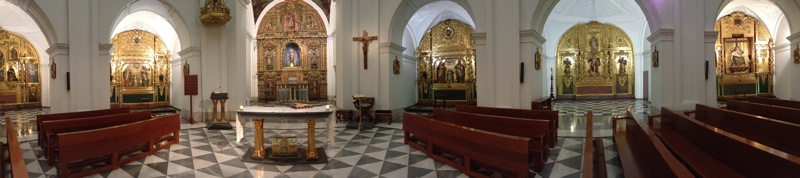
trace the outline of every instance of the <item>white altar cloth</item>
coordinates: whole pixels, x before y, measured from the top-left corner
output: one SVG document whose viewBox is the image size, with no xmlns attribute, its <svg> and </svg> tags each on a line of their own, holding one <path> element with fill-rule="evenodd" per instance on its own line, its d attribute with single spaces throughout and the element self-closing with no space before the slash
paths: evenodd
<svg viewBox="0 0 800 178">
<path fill-rule="evenodd" d="M 267 107 L 261 106 L 248 106 L 236 111 L 236 121 L 234 126 L 236 131 L 236 141 L 239 143 L 244 136 L 244 124 L 248 122 L 252 122 L 252 119 L 263 119 L 267 120 L 276 119 L 293 120 L 293 122 L 304 123 L 308 119 L 317 119 L 318 122 L 324 120 L 325 122 L 327 137 L 328 140 L 332 145 L 334 140 L 333 136 L 334 127 L 333 116 L 334 109 L 327 109 L 323 106 L 318 106 L 310 108 L 296 109 L 284 106 Z"/>
</svg>

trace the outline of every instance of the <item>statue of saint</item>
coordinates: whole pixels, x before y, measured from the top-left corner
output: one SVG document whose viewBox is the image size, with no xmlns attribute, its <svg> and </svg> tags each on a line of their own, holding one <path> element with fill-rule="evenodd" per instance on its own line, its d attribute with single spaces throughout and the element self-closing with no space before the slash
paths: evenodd
<svg viewBox="0 0 800 178">
<path fill-rule="evenodd" d="M 457 64 L 455 66 L 456 80 L 454 80 L 458 83 L 462 83 L 465 82 L 465 67 L 462 63 L 460 59 Z"/>
<path fill-rule="evenodd" d="M 312 47 L 312 48 L 309 52 L 309 57 L 311 61 L 311 69 L 316 69 L 318 68 L 317 63 L 319 57 L 319 53 L 316 49 L 316 47 Z"/>
<path fill-rule="evenodd" d="M 589 71 L 588 71 L 590 75 L 597 75 L 599 74 L 600 58 L 594 57 L 590 58 L 589 58 L 588 62 L 590 67 L 589 66 Z"/>
<path fill-rule="evenodd" d="M 442 83 L 446 83 L 447 82 L 446 78 L 446 74 L 447 70 L 444 62 L 440 62 L 438 66 L 436 71 L 437 73 L 437 77 L 436 82 Z"/>
<path fill-rule="evenodd" d="M 800 45 L 798 45 L 794 51 L 793 57 L 794 59 L 794 63 L 796 64 L 800 64 Z"/>
<path fill-rule="evenodd" d="M 295 44 L 291 44 L 287 45 L 284 51 L 284 67 L 296 67 L 301 66 L 299 58 L 299 47 Z"/>
<path fill-rule="evenodd" d="M 563 62 L 564 66 L 564 73 L 565 75 L 569 75 L 571 74 L 571 70 L 570 70 L 572 63 L 571 58 L 569 57 L 565 58 L 564 58 Z"/>
<path fill-rule="evenodd" d="M 619 63 L 619 74 L 626 74 L 627 61 L 627 57 L 625 56 L 619 56 L 617 63 Z"/>
<path fill-rule="evenodd" d="M 286 25 L 287 31 L 291 30 L 295 30 L 297 25 L 297 20 L 296 22 L 295 16 L 293 13 L 287 12 L 284 18 L 285 18 L 285 20 L 284 24 Z"/>
<path fill-rule="evenodd" d="M 731 58 L 732 66 L 738 67 L 742 67 L 747 66 L 748 61 L 749 63 L 749 58 L 747 54 L 737 45 L 732 51 L 731 49 Z"/>
<path fill-rule="evenodd" d="M 592 37 L 589 41 L 589 46 L 591 47 L 591 51 L 594 52 L 596 52 L 598 49 L 599 43 L 597 38 L 595 37 L 597 36 L 592 36 Z"/>
</svg>

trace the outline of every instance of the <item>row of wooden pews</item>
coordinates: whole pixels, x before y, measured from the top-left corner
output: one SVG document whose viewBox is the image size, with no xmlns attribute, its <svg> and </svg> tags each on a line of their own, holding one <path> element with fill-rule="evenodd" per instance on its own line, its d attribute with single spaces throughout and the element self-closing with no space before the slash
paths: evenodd
<svg viewBox="0 0 800 178">
<path fill-rule="evenodd" d="M 534 170 L 541 171 L 551 148 L 555 143 L 555 131 L 550 129 L 557 126 L 557 111 L 543 111 L 465 106 L 457 106 L 456 111 L 435 109 L 431 117 L 427 117 L 404 112 L 403 126 L 405 143 L 427 154 L 432 158 L 461 170 L 471 177 L 490 177 L 480 171 L 487 170 L 508 177 L 533 177 L 528 167 L 532 162 Z"/>
<path fill-rule="evenodd" d="M 58 164 L 58 177 L 83 177 L 98 173 L 115 169 L 132 161 L 143 158 L 178 142 L 180 126 L 180 115 L 175 115 L 153 118 L 149 111 L 130 113 L 130 109 L 123 108 L 119 109 L 112 109 L 82 112 L 41 115 L 37 116 L 37 126 L 40 130 L 39 142 L 50 165 Z"/>
<path fill-rule="evenodd" d="M 17 137 L 17 133 L 11 118 L 6 116 L 5 120 L 6 126 L 6 130 L 7 144 L 0 145 L 0 165 L 3 165 L 0 168 L 0 174 L 4 178 L 7 174 L 6 170 L 6 166 L 10 166 L 10 172 L 11 177 L 18 178 L 27 178 L 29 177 L 26 164 L 23 158 L 19 141 Z"/>
<path fill-rule="evenodd" d="M 612 117 L 612 123 L 613 135 L 619 159 L 622 166 L 624 177 L 694 177 L 687 167 L 681 163 L 678 158 L 671 153 L 669 148 L 661 141 L 645 122 L 641 116 L 632 114 L 629 109 L 625 117 Z"/>
</svg>

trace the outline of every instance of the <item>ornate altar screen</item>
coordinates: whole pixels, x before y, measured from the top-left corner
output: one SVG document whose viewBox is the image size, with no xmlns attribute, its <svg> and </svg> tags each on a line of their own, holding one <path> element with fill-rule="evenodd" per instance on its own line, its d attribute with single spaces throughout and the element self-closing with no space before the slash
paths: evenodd
<svg viewBox="0 0 800 178">
<path fill-rule="evenodd" d="M 113 47 L 110 61 L 111 65 L 111 99 L 112 107 L 148 107 L 169 106 L 170 78 L 171 67 L 170 62 L 171 54 L 161 39 L 155 34 L 141 30 L 131 30 L 117 34 L 111 41 Z"/>
<path fill-rule="evenodd" d="M 257 41 L 258 51 L 257 69 L 258 81 L 258 94 L 259 102 L 302 102 L 327 100 L 327 89 L 326 74 L 327 70 L 326 47 L 327 38 L 326 31 L 322 18 L 312 6 L 300 0 L 287 0 L 276 5 L 266 13 L 258 27 Z"/>
<path fill-rule="evenodd" d="M 37 51 L 30 42 L 20 35 L 0 29 L 0 97 L 7 105 L 3 107 L 24 106 L 41 106 L 41 98 L 40 58 Z"/>
<path fill-rule="evenodd" d="M 556 54 L 557 98 L 574 99 L 634 98 L 634 52 L 631 41 L 625 32 L 613 25 L 593 21 L 585 24 L 578 24 L 567 30 L 558 43 Z"/>
<path fill-rule="evenodd" d="M 716 63 L 718 90 L 718 98 L 722 99 L 733 98 L 739 96 L 751 96 L 760 95 L 773 96 L 774 64 L 774 44 L 769 31 L 761 21 L 753 17 L 740 12 L 734 12 L 717 20 L 715 30 L 719 32 L 715 47 L 717 59 Z"/>
<path fill-rule="evenodd" d="M 417 70 L 418 74 L 418 102 L 423 103 L 431 103 L 435 99 L 447 99 L 449 102 L 476 103 L 475 80 L 475 44 L 471 37 L 474 30 L 470 25 L 456 20 L 446 20 L 436 25 L 428 30 L 423 37 L 417 50 L 418 64 Z"/>
</svg>

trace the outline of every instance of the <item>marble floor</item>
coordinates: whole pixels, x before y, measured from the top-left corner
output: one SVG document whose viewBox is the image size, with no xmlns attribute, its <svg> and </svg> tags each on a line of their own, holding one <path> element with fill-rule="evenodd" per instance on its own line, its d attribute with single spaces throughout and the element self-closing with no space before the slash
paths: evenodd
<svg viewBox="0 0 800 178">
<path fill-rule="evenodd" d="M 235 131 L 206 130 L 202 124 L 197 125 L 182 124 L 179 143 L 146 158 L 126 165 L 116 170 L 91 176 L 92 177 L 323 177 L 466 177 L 462 172 L 429 158 L 423 153 L 403 143 L 402 120 L 396 120 L 390 125 L 379 123 L 372 130 L 357 131 L 344 128 L 345 123 L 336 123 L 333 141 L 321 136 L 326 130 L 317 130 L 317 146 L 323 146 L 330 162 L 323 164 L 295 165 L 273 165 L 242 162 L 241 157 L 253 144 L 252 125 L 246 126 L 247 133 L 241 142 L 235 142 Z M 638 113 L 649 113 L 649 102 L 638 100 L 617 101 L 556 102 L 554 108 L 560 111 L 559 137 L 557 146 L 551 152 L 544 170 L 536 173 L 537 177 L 579 177 L 581 170 L 582 136 L 585 131 L 585 112 L 591 109 L 594 113 L 594 126 L 596 137 L 603 137 L 606 160 L 609 177 L 621 177 L 621 169 L 613 140 L 610 136 L 610 116 L 615 115 L 622 115 L 628 107 Z M 47 113 L 45 109 L 6 112 L 6 116 L 15 118 L 15 124 L 21 135 L 23 156 L 31 177 L 55 177 L 56 169 L 47 165 L 35 140 L 35 128 L 32 124 L 36 114 Z M 265 134 L 265 138 L 279 134 L 288 134 L 297 135 L 298 143 L 308 143 L 303 130 L 268 130 Z M 0 127 L 1 140 L 5 140 L 5 127 Z"/>
</svg>

